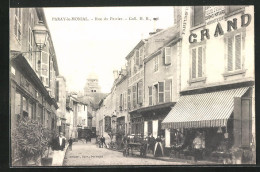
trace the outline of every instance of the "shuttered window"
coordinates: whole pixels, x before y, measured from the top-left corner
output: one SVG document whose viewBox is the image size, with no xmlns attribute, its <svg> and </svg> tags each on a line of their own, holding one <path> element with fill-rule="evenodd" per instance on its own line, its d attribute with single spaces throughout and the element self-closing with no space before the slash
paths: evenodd
<svg viewBox="0 0 260 172">
<path fill-rule="evenodd" d="M 15 17 L 14 32 L 16 37 L 19 42 L 21 41 L 21 37 L 22 31 L 21 32 L 22 27 L 21 29 L 22 16 L 22 12 L 21 10 L 23 9 L 19 8 L 15 8 Z"/>
<path fill-rule="evenodd" d="M 170 79 L 166 80 L 165 81 L 165 102 L 171 102 L 171 90 L 172 80 Z"/>
<path fill-rule="evenodd" d="M 193 26 L 197 26 L 203 23 L 204 23 L 204 15 L 203 6 L 194 6 L 193 21 Z"/>
<path fill-rule="evenodd" d="M 171 48 L 169 47 L 165 47 L 165 53 L 164 51 L 165 57 L 165 65 L 170 65 L 171 63 Z"/>
<path fill-rule="evenodd" d="M 227 40 L 227 71 L 231 71 L 238 70 L 242 69 L 242 63 L 241 59 L 242 55 L 241 50 L 242 52 L 241 47 L 242 41 L 241 34 L 239 34 L 232 37 L 228 37 Z"/>
<path fill-rule="evenodd" d="M 159 82 L 158 86 L 159 85 L 158 93 L 158 97 L 159 103 L 163 103 L 164 101 L 164 82 Z"/>
<path fill-rule="evenodd" d="M 152 105 L 152 87 L 150 87 L 152 86 L 148 87 L 149 95 L 149 105 Z"/>
<path fill-rule="evenodd" d="M 203 61 L 204 51 L 202 46 L 194 48 L 191 51 L 191 56 L 192 60 L 191 67 L 191 76 L 192 78 L 196 78 L 203 77 L 204 73 L 203 75 Z"/>
</svg>

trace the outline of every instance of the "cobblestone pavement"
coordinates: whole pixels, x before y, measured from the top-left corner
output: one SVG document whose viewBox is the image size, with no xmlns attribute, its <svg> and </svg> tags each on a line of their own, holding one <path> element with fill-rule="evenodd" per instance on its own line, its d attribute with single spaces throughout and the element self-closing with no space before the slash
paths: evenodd
<svg viewBox="0 0 260 172">
<path fill-rule="evenodd" d="M 66 166 L 88 166 L 109 165 L 185 165 L 187 163 L 175 162 L 170 162 L 153 159 L 136 157 L 124 157 L 121 152 L 111 150 L 104 148 L 99 148 L 94 144 L 89 142 L 86 144 L 87 143 L 78 142 L 74 142 L 73 145 L 72 151 L 68 150 L 65 156 L 64 162 L 63 165 Z"/>
</svg>

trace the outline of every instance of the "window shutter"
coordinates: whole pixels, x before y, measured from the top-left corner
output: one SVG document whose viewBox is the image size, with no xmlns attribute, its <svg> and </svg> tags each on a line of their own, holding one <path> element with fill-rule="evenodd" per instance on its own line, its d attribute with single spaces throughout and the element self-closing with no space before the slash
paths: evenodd
<svg viewBox="0 0 260 172">
<path fill-rule="evenodd" d="M 232 63 L 233 59 L 233 47 L 232 38 L 228 38 L 227 42 L 228 40 L 228 46 L 227 44 L 228 48 L 227 46 L 228 50 L 228 60 L 227 58 L 228 66 L 228 71 L 232 71 L 233 69 L 233 61 Z"/>
<path fill-rule="evenodd" d="M 133 91 L 133 106 L 135 109 L 136 105 L 136 86 L 134 86 L 132 87 Z"/>
<path fill-rule="evenodd" d="M 48 77 L 48 58 L 49 58 L 47 53 L 46 52 L 42 52 L 42 56 L 41 67 L 40 71 L 41 69 L 41 73 L 44 77 Z"/>
<path fill-rule="evenodd" d="M 171 48 L 169 47 L 165 47 L 165 65 L 170 65 L 171 63 Z"/>
<path fill-rule="evenodd" d="M 140 66 L 139 65 L 139 50 L 134 51 L 136 52 L 135 56 L 136 55 L 135 59 L 136 61 L 136 65 Z"/>
<path fill-rule="evenodd" d="M 124 99 L 125 97 L 125 101 L 123 102 L 125 102 L 124 107 L 125 111 L 127 108 L 127 92 L 123 93 L 125 94 Z"/>
<path fill-rule="evenodd" d="M 171 102 L 171 90 L 172 80 L 170 79 L 166 80 L 165 81 L 165 102 Z"/>
<path fill-rule="evenodd" d="M 144 53 L 144 48 L 143 47 L 139 49 L 139 50 L 140 64 L 138 65 L 142 66 L 143 65 Z"/>
<path fill-rule="evenodd" d="M 56 100 L 58 103 L 59 99 L 59 81 L 56 81 Z"/>
<path fill-rule="evenodd" d="M 241 69 L 241 35 L 236 35 L 235 38 L 235 69 L 238 70 L 236 69 Z"/>
<path fill-rule="evenodd" d="M 128 109 L 132 108 L 131 107 L 131 89 L 128 89 Z"/>
<path fill-rule="evenodd" d="M 138 101 L 139 105 L 141 103 L 143 103 L 143 94 L 142 96 L 143 92 L 143 84 L 141 80 L 138 84 Z"/>
<path fill-rule="evenodd" d="M 202 47 L 199 47 L 198 50 L 198 77 L 202 77 Z"/>
<path fill-rule="evenodd" d="M 159 87 L 158 91 L 159 89 L 158 93 L 158 97 L 159 103 L 165 102 L 164 101 L 164 82 L 159 82 L 158 87 Z"/>
<path fill-rule="evenodd" d="M 152 86 L 148 87 L 149 93 L 149 105 L 152 105 L 152 87 L 150 87 Z"/>
<path fill-rule="evenodd" d="M 196 48 L 192 49 L 192 78 L 196 78 L 196 49 L 194 49 Z"/>
<path fill-rule="evenodd" d="M 194 6 L 194 25 L 192 26 L 196 26 L 203 23 L 204 21 L 203 6 Z"/>
</svg>

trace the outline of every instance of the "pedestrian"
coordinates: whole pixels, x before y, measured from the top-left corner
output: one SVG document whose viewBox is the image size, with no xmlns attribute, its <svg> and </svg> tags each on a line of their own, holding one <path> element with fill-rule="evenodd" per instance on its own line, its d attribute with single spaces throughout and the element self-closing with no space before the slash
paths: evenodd
<svg viewBox="0 0 260 172">
<path fill-rule="evenodd" d="M 60 132 L 58 137 L 54 138 L 52 144 L 53 154 L 53 158 L 52 165 L 55 166 L 61 166 L 63 161 L 64 155 L 64 151 L 66 139 L 63 135 L 63 132 Z"/>
<path fill-rule="evenodd" d="M 147 143 L 147 138 L 144 138 L 141 143 L 140 152 L 140 156 L 142 157 L 146 157 L 147 146 L 148 142 Z"/>
<path fill-rule="evenodd" d="M 152 155 L 154 153 L 155 139 L 153 136 L 153 134 L 151 134 L 149 140 L 149 150 L 153 151 L 152 152 Z"/>
<path fill-rule="evenodd" d="M 154 157 L 157 157 L 164 156 L 164 152 L 162 144 L 162 140 L 159 135 L 158 135 L 156 139 L 155 138 L 156 143 L 154 149 Z"/>
<path fill-rule="evenodd" d="M 87 144 L 88 139 L 88 135 L 87 134 L 85 139 Z"/>
<path fill-rule="evenodd" d="M 127 157 L 129 154 L 129 145 L 130 139 L 127 134 L 126 137 L 125 135 L 123 139 L 124 147 L 123 156 Z"/>
<path fill-rule="evenodd" d="M 69 145 L 69 149 L 72 150 L 72 147 L 73 141 L 71 136 L 69 140 L 68 139 Z"/>
<path fill-rule="evenodd" d="M 204 145 L 203 144 L 201 133 L 197 131 L 195 139 L 193 141 L 194 157 L 196 163 L 199 159 L 201 159 L 202 155 L 202 149 Z"/>
<path fill-rule="evenodd" d="M 103 144 L 104 144 L 106 148 L 107 146 L 105 142 L 105 137 L 104 139 L 103 134 L 100 139 L 101 143 L 101 147 L 103 148 Z"/>
</svg>

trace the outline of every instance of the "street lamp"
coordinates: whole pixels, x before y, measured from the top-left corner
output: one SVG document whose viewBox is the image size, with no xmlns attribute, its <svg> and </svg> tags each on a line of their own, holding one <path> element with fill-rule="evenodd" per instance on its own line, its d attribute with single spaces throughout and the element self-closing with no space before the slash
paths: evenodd
<svg viewBox="0 0 260 172">
<path fill-rule="evenodd" d="M 33 33 L 36 46 L 39 48 L 40 52 L 40 57 L 38 61 L 38 63 L 37 61 L 39 67 L 37 68 L 40 68 L 40 66 L 42 59 L 42 50 L 46 44 L 48 32 L 48 30 L 44 24 L 43 21 L 39 21 L 38 24 L 35 25 L 32 31 Z"/>
<path fill-rule="evenodd" d="M 39 21 L 38 24 L 36 24 L 32 31 L 34 35 L 35 42 L 40 51 L 41 51 L 46 44 L 47 37 L 48 33 L 48 30 L 44 24 L 43 21 Z"/>
</svg>

